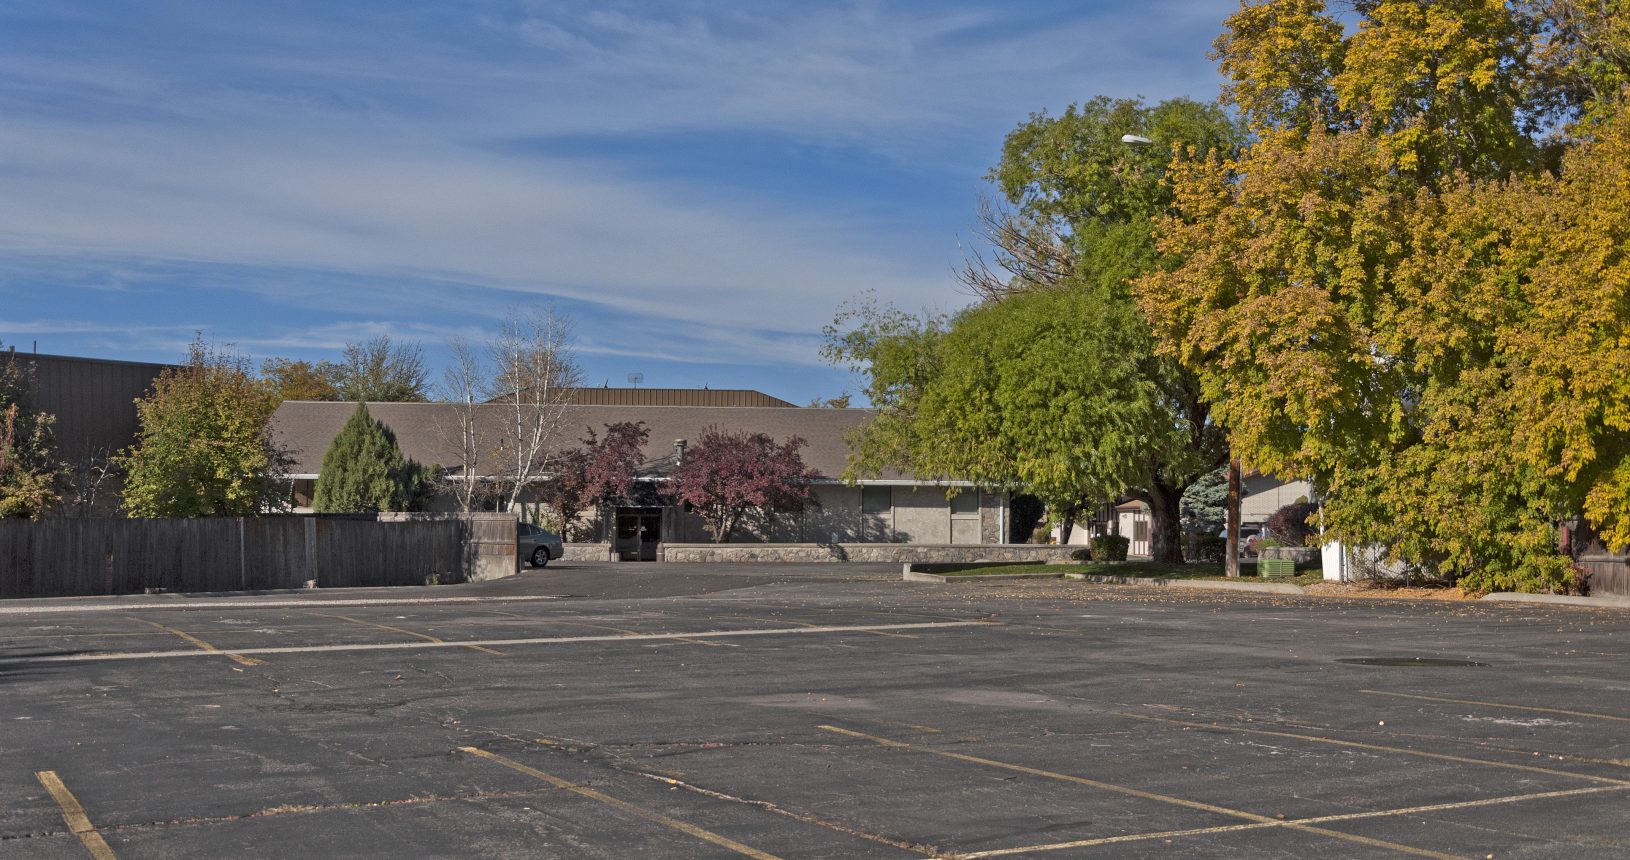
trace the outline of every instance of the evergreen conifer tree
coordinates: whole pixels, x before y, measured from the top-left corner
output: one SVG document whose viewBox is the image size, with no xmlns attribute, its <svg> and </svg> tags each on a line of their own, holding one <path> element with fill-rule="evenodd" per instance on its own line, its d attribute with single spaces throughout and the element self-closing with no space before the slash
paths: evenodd
<svg viewBox="0 0 1630 860">
<path fill-rule="evenodd" d="M 334 439 L 324 457 L 321 472 L 315 486 L 313 509 L 320 513 L 352 513 L 407 510 L 413 506 L 419 485 L 424 481 L 423 470 L 417 463 L 404 457 L 390 428 L 370 416 L 365 403 L 359 403 L 357 409 Z"/>
</svg>

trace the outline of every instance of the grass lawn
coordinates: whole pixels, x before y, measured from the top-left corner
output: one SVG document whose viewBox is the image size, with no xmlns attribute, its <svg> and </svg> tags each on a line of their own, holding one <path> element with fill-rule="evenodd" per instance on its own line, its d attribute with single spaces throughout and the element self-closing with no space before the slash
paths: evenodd
<svg viewBox="0 0 1630 860">
<path fill-rule="evenodd" d="M 932 572 L 947 576 L 960 576 L 1028 573 L 1081 574 L 1155 578 L 1225 579 L 1223 565 L 1210 563 L 1195 563 L 1176 565 L 1133 560 L 1125 562 L 1114 562 L 1083 564 L 1009 564 L 971 565 L 954 569 L 935 568 Z M 1303 585 L 1320 581 L 1323 577 L 1318 569 L 1300 571 L 1295 577 L 1273 580 Z M 1257 575 L 1255 562 L 1241 562 L 1242 577 L 1253 578 Z"/>
</svg>

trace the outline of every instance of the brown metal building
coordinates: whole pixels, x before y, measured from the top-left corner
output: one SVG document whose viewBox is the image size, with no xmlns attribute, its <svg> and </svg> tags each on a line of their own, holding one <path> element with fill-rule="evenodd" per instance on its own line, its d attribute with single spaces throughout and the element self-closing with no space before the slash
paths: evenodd
<svg viewBox="0 0 1630 860">
<path fill-rule="evenodd" d="M 149 393 L 156 378 L 172 365 L 50 355 L 15 353 L 14 360 L 33 365 L 35 382 L 35 407 L 56 417 L 55 436 L 60 456 L 69 461 L 115 453 L 134 443 L 139 428 L 135 401 Z"/>
</svg>

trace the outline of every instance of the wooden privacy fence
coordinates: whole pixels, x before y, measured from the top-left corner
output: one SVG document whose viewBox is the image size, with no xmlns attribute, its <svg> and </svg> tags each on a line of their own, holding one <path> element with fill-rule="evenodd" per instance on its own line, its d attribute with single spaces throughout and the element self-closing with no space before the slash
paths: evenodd
<svg viewBox="0 0 1630 860">
<path fill-rule="evenodd" d="M 1615 596 L 1630 596 L 1630 551 L 1625 548 L 1609 549 L 1591 526 L 1581 520 L 1574 520 L 1564 524 L 1562 532 L 1562 545 L 1570 550 L 1580 571 L 1589 575 L 1589 591 L 1592 595 Z"/>
<path fill-rule="evenodd" d="M 455 519 L 405 522 L 378 522 L 370 518 L 266 517 L 258 518 L 144 519 L 69 519 L 34 522 L 0 519 L 0 598 L 106 595 L 152 592 L 199 592 L 299 588 L 311 580 L 321 587 L 374 587 L 456 582 L 465 578 L 469 524 Z"/>
<path fill-rule="evenodd" d="M 1589 577 L 1589 589 L 1591 595 L 1612 596 L 1630 596 L 1630 555 L 1620 554 L 1605 553 L 1582 555 L 1577 558 L 1577 564 Z"/>
</svg>

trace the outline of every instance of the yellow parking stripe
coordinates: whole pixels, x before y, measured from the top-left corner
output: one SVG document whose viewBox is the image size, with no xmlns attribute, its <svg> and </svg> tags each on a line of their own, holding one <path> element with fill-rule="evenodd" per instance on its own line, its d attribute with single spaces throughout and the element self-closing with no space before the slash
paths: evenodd
<svg viewBox="0 0 1630 860">
<path fill-rule="evenodd" d="M 155 628 L 178 637 L 196 646 L 204 651 L 222 653 L 220 649 L 186 632 L 151 621 L 133 616 L 124 616 L 128 619 L 149 625 Z M 234 653 L 223 653 L 226 657 L 243 666 L 255 666 L 264 665 L 266 661 Z"/>
<path fill-rule="evenodd" d="M 62 810 L 63 819 L 70 830 L 80 841 L 95 860 L 116 860 L 116 855 L 91 823 L 83 808 L 54 770 L 36 771 L 36 778 L 52 796 Z"/>
<path fill-rule="evenodd" d="M 866 740 L 881 746 L 923 753 L 1086 786 L 1125 795 L 1263 824 L 1279 825 L 1290 829 L 1417 856 L 1436 858 L 1440 860 L 1462 860 L 1461 856 L 1424 849 L 1305 824 L 1294 823 L 1254 813 L 1062 773 L 1024 766 L 982 757 L 952 752 L 871 735 L 830 725 L 819 725 L 822 730 Z"/>
<path fill-rule="evenodd" d="M 516 771 L 544 781 L 553 786 L 596 801 L 622 811 L 654 822 L 756 860 L 781 860 L 774 855 L 764 852 L 688 823 L 632 804 L 590 788 L 576 784 L 494 753 L 474 747 L 461 747 L 461 751 L 484 758 Z"/>
</svg>

